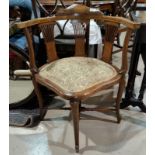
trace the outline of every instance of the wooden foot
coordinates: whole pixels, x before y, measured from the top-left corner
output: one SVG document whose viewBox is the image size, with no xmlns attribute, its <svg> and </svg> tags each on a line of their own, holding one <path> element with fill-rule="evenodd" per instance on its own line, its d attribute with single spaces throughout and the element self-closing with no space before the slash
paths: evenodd
<svg viewBox="0 0 155 155">
<path fill-rule="evenodd" d="M 117 119 L 117 123 L 120 123 L 121 119 L 120 112 L 120 103 L 122 96 L 125 86 L 125 81 L 123 77 L 122 76 L 121 82 L 120 80 L 119 87 L 116 101 L 116 113 Z"/>
</svg>

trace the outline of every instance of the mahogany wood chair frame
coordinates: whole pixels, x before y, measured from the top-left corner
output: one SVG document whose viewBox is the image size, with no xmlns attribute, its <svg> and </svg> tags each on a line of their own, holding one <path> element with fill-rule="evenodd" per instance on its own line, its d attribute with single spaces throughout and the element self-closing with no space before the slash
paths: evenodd
<svg viewBox="0 0 155 155">
<path fill-rule="evenodd" d="M 135 29 L 139 28 L 139 24 L 131 21 L 127 19 L 120 17 L 105 16 L 99 12 L 90 12 L 88 7 L 80 5 L 75 6 L 77 7 L 66 10 L 59 11 L 55 16 L 51 17 L 35 19 L 19 23 L 17 23 L 17 27 L 24 30 L 28 43 L 30 62 L 30 69 L 32 73 L 32 79 L 35 90 L 38 99 L 40 110 L 40 114 L 42 118 L 45 113 L 46 109 L 44 106 L 44 100 L 41 93 L 40 88 L 40 84 L 48 88 L 53 91 L 58 95 L 65 99 L 69 100 L 71 108 L 72 113 L 74 130 L 75 140 L 75 148 L 76 152 L 79 152 L 79 127 L 80 111 L 90 110 L 93 111 L 97 111 L 102 112 L 111 110 L 116 112 L 117 119 L 117 123 L 119 123 L 121 119 L 120 118 L 120 114 L 119 110 L 121 97 L 125 87 L 125 74 L 127 70 L 127 53 L 129 40 L 132 33 Z M 53 82 L 49 82 L 50 79 L 47 79 L 40 74 L 43 68 L 46 68 L 46 66 L 51 64 L 54 62 L 58 62 L 63 59 L 58 59 L 58 58 L 55 46 L 54 35 L 54 26 L 58 20 L 72 20 L 75 36 L 75 58 L 84 58 L 84 60 L 86 56 L 85 49 L 85 25 L 87 25 L 92 18 L 95 22 L 104 24 L 106 29 L 105 34 L 103 52 L 101 61 L 95 58 L 89 58 L 110 66 L 115 70 L 116 74 L 113 78 L 111 78 L 106 81 L 102 81 L 84 89 L 80 91 L 75 92 L 63 90 L 62 88 Z M 81 104 L 83 100 L 102 90 L 109 88 L 115 85 L 115 84 L 119 84 L 118 94 L 116 100 L 116 106 L 107 108 L 82 108 Z M 32 32 L 33 27 L 38 27 L 43 34 L 44 39 L 46 47 L 47 53 L 48 58 L 47 63 L 40 68 L 37 68 L 35 61 L 35 54 L 33 45 Z M 112 51 L 114 39 L 119 31 L 119 27 L 122 23 L 126 28 L 126 34 L 122 51 L 122 62 L 121 68 L 112 65 L 111 59 L 112 55 Z M 74 59 L 71 56 L 68 60 Z"/>
</svg>

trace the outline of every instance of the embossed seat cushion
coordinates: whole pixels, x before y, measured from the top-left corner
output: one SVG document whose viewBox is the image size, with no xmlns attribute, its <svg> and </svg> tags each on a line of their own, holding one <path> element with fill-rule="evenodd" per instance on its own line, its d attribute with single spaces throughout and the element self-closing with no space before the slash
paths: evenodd
<svg viewBox="0 0 155 155">
<path fill-rule="evenodd" d="M 92 87 L 102 82 L 105 82 L 113 78 L 117 75 L 117 71 L 113 67 L 106 63 L 100 60 L 94 58 L 82 57 L 68 57 L 70 58 L 66 58 L 60 59 L 46 65 L 40 70 L 39 75 L 43 78 L 48 80 L 48 81 L 53 83 L 60 88 L 65 91 L 70 92 L 79 92 Z"/>
</svg>

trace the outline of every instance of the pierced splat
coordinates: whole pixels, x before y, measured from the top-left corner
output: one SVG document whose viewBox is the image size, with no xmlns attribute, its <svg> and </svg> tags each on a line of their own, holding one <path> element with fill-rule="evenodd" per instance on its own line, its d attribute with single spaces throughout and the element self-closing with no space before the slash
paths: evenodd
<svg viewBox="0 0 155 155">
<path fill-rule="evenodd" d="M 110 63 L 111 59 L 112 59 L 112 55 L 113 45 L 116 35 L 118 31 L 119 25 L 117 24 L 112 25 L 108 24 L 105 24 L 105 35 L 104 42 L 103 53 L 103 57 L 102 57 L 104 61 Z"/>
<path fill-rule="evenodd" d="M 88 23 L 88 21 L 82 22 L 78 20 L 72 20 L 71 22 L 73 26 L 75 38 L 75 56 L 84 56 L 86 55 L 85 51 L 86 37 L 86 30 Z"/>
<path fill-rule="evenodd" d="M 54 60 L 58 59 L 58 58 L 55 45 L 54 36 L 54 30 L 55 22 L 48 24 L 43 24 L 39 25 L 40 28 L 43 34 L 44 39 L 46 47 L 47 52 L 48 62 L 54 61 Z"/>
</svg>

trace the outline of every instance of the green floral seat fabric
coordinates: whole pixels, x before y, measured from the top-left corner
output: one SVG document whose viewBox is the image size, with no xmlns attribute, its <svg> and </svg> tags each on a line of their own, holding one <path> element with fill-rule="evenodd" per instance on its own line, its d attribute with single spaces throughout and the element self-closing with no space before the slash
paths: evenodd
<svg viewBox="0 0 155 155">
<path fill-rule="evenodd" d="M 117 75 L 117 71 L 113 67 L 106 63 L 100 60 L 94 58 L 82 57 L 68 57 L 70 58 L 65 58 L 57 60 L 46 65 L 40 70 L 39 75 L 50 82 L 57 86 L 63 90 L 69 92 L 73 92 L 73 93 L 82 91 L 86 89 L 90 88 L 102 82 L 105 82 L 113 78 Z"/>
</svg>

